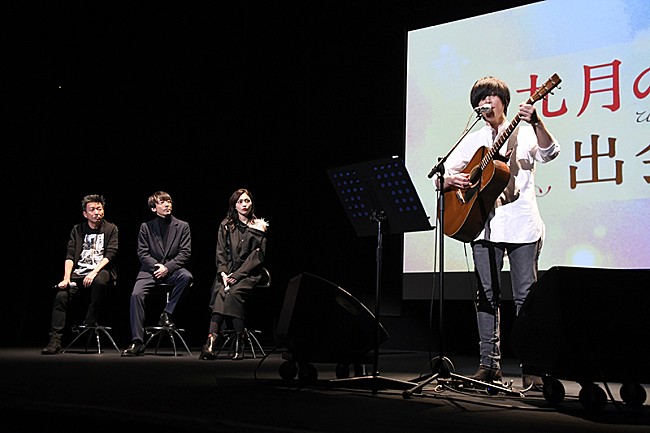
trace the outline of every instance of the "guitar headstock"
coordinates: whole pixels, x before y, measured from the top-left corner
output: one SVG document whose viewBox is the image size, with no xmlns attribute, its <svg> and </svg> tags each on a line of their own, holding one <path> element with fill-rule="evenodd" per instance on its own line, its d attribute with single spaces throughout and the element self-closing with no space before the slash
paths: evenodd
<svg viewBox="0 0 650 433">
<path fill-rule="evenodd" d="M 555 73 L 541 86 L 531 95 L 527 102 L 528 104 L 532 104 L 537 101 L 541 99 L 545 96 L 561 83 L 561 80 L 557 73 Z"/>
</svg>

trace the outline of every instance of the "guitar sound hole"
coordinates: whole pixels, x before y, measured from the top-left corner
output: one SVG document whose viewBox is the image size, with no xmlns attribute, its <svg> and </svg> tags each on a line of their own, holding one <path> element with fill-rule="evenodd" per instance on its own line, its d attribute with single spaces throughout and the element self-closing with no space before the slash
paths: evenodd
<svg viewBox="0 0 650 433">
<path fill-rule="evenodd" d="M 476 186 L 480 182 L 481 178 L 482 172 L 478 166 L 474 166 L 470 172 L 469 176 L 470 184 L 470 188 L 472 188 Z"/>
</svg>

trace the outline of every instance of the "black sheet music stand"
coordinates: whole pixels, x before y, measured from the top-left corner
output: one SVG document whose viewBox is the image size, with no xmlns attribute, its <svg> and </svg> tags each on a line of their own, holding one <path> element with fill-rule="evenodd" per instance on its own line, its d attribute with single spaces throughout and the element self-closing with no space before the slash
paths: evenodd
<svg viewBox="0 0 650 433">
<path fill-rule="evenodd" d="M 328 174 L 346 213 L 358 236 L 377 235 L 376 263 L 375 323 L 376 337 L 374 346 L 372 375 L 330 381 L 330 385 L 335 387 L 359 389 L 370 389 L 375 393 L 380 389 L 394 389 L 405 390 L 417 385 L 413 382 L 383 377 L 379 374 L 378 359 L 381 325 L 379 320 L 380 312 L 382 257 L 382 226 L 385 221 L 388 226 L 388 232 L 393 234 L 418 231 L 433 230 L 403 161 L 395 157 L 370 161 L 328 170 Z"/>
</svg>

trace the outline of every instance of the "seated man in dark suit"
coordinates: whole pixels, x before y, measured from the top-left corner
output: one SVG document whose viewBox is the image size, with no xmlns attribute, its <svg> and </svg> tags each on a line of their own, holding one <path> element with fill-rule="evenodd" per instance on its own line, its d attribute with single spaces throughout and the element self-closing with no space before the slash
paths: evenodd
<svg viewBox="0 0 650 433">
<path fill-rule="evenodd" d="M 169 194 L 162 191 L 158 191 L 148 198 L 148 206 L 157 215 L 154 219 L 141 225 L 138 238 L 138 255 L 141 265 L 130 299 L 130 318 L 132 338 L 132 343 L 122 352 L 122 356 L 139 356 L 144 354 L 144 339 L 145 298 L 158 283 L 166 283 L 173 286 L 169 299 L 158 321 L 161 326 L 173 326 L 171 316 L 184 293 L 191 285 L 193 277 L 186 267 L 191 255 L 191 234 L 189 224 L 172 216 L 172 200 Z"/>
</svg>

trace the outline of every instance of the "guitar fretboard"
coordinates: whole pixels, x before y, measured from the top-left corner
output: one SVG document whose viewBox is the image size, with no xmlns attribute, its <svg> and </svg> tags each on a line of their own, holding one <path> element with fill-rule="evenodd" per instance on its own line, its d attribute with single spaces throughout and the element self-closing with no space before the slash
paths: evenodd
<svg viewBox="0 0 650 433">
<path fill-rule="evenodd" d="M 496 153 L 497 153 L 520 122 L 521 119 L 518 113 L 508 126 L 499 136 L 493 145 L 488 151 L 481 161 L 481 170 L 485 169 L 493 158 Z"/>
<path fill-rule="evenodd" d="M 498 136 L 496 141 L 481 160 L 480 168 L 483 170 L 487 167 L 492 160 L 494 156 L 500 149 L 517 126 L 521 120 L 519 114 L 517 114 L 506 129 Z M 533 104 L 544 97 L 562 81 L 557 74 L 554 74 L 527 99 L 526 104 Z"/>
</svg>

